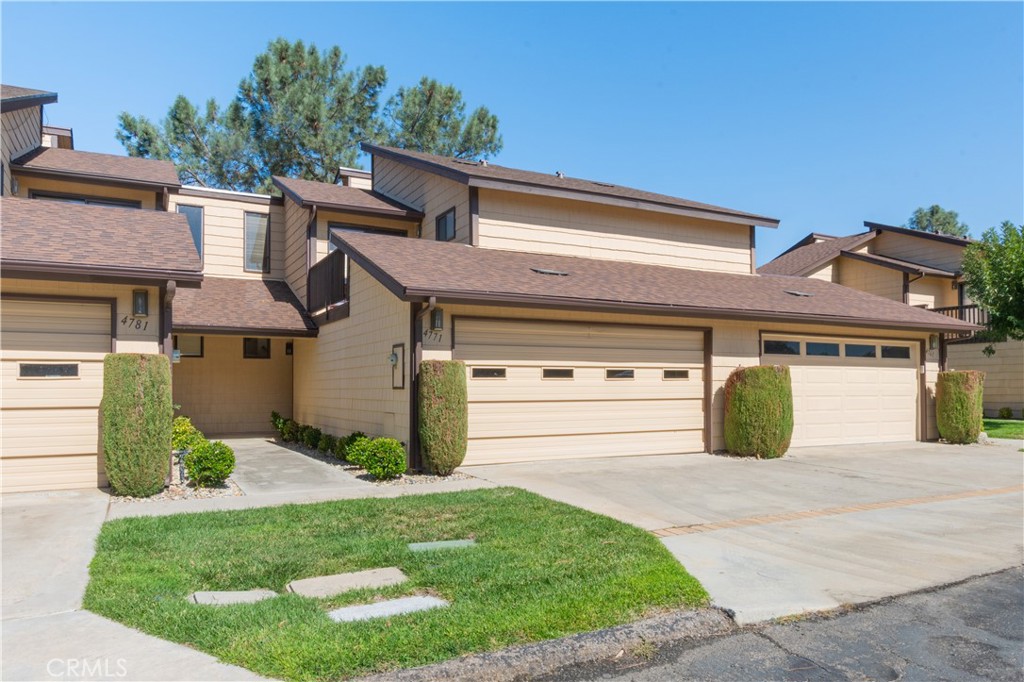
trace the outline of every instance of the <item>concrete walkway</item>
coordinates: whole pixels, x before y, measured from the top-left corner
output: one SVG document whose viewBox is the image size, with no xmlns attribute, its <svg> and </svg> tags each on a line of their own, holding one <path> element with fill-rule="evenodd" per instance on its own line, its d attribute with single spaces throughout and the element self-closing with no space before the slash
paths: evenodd
<svg viewBox="0 0 1024 682">
<path fill-rule="evenodd" d="M 1012 445 L 956 446 L 922 443 L 898 444 L 795 449 L 781 460 L 763 461 L 708 455 L 692 455 L 584 460 L 466 468 L 474 475 L 504 485 L 513 485 L 634 524 L 662 536 L 665 545 L 709 591 L 716 605 L 735 611 L 738 622 L 745 623 L 880 599 L 1022 564 L 1024 466 L 1021 455 Z"/>
</svg>

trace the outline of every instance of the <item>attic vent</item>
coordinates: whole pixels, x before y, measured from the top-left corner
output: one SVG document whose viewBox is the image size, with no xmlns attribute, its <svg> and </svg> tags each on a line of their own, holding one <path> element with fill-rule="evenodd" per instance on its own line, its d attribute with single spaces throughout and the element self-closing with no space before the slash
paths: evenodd
<svg viewBox="0 0 1024 682">
<path fill-rule="evenodd" d="M 603 182 L 593 181 L 592 180 L 592 184 L 603 187 L 607 187 L 611 188 L 616 186 L 613 184 Z"/>
<path fill-rule="evenodd" d="M 560 179 L 565 177 L 565 174 L 561 171 L 560 170 L 555 172 L 556 177 L 560 178 Z"/>
<path fill-rule="evenodd" d="M 488 163 L 486 159 L 480 159 L 478 163 L 479 166 L 486 167 L 488 166 Z"/>
<path fill-rule="evenodd" d="M 462 164 L 476 166 L 481 164 L 477 161 L 472 159 L 468 159 L 453 157 L 452 161 Z"/>
<path fill-rule="evenodd" d="M 815 294 L 794 290 L 785 290 L 785 293 L 798 297 L 811 297 Z"/>
<path fill-rule="evenodd" d="M 554 270 L 550 269 L 538 268 L 529 268 L 534 272 L 538 274 L 553 276 L 558 276 L 563 277 L 570 276 L 568 272 Z"/>
</svg>

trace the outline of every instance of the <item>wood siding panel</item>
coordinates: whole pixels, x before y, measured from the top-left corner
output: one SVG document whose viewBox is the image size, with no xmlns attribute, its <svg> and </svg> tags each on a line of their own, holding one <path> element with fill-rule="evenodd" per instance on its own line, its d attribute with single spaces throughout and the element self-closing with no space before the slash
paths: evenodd
<svg viewBox="0 0 1024 682">
<path fill-rule="evenodd" d="M 284 268 L 286 281 L 299 299 L 304 303 L 306 299 L 306 282 L 308 270 L 307 233 L 310 217 L 310 210 L 301 207 L 286 197 L 284 201 L 284 245 L 285 253 Z"/>
<path fill-rule="evenodd" d="M 10 196 L 10 162 L 40 146 L 42 138 L 41 131 L 41 107 L 36 106 L 3 113 L 0 119 L 0 159 L 3 165 L 3 195 Z"/>
<path fill-rule="evenodd" d="M 960 270 L 963 252 L 963 247 L 926 238 L 889 232 L 880 232 L 869 244 L 871 253 L 896 258 L 955 272 Z"/>
<path fill-rule="evenodd" d="M 405 236 L 414 235 L 416 226 L 407 221 L 383 217 L 373 217 L 335 211 L 319 211 L 317 216 L 316 255 L 317 263 L 329 254 L 329 225 L 333 223 L 340 224 L 345 226 L 392 230 Z"/>
<path fill-rule="evenodd" d="M 17 196 L 28 198 L 32 191 L 60 194 L 118 199 L 140 202 L 142 209 L 156 210 L 156 191 L 142 190 L 90 183 L 86 181 L 76 182 L 14 174 L 18 178 L 20 187 Z"/>
<path fill-rule="evenodd" d="M 824 266 L 805 276 L 812 278 L 835 283 L 839 283 L 839 270 L 837 262 L 834 259 Z"/>
<path fill-rule="evenodd" d="M 750 274 L 751 269 L 750 227 L 746 226 L 548 197 L 491 190 L 480 190 L 480 247 L 645 263 L 713 271 Z"/>
<path fill-rule="evenodd" d="M 952 370 L 976 370 L 985 372 L 983 400 L 986 416 L 995 417 L 1000 408 L 1007 407 L 1012 409 L 1016 418 L 1024 418 L 1024 341 L 1009 340 L 1005 342 L 992 344 L 995 351 L 994 355 L 987 357 L 982 351 L 988 344 L 982 343 L 960 344 L 950 344 L 947 349 L 947 367 Z"/>
<path fill-rule="evenodd" d="M 469 190 L 467 186 L 437 175 L 416 169 L 385 158 L 375 157 L 374 164 L 373 188 L 384 195 L 424 212 L 421 238 L 435 239 L 435 219 L 453 206 L 456 210 L 456 242 L 470 244 L 469 203 Z"/>
<path fill-rule="evenodd" d="M 861 291 L 899 302 L 903 302 L 903 273 L 898 271 L 849 258 L 839 258 L 839 284 Z"/>
<path fill-rule="evenodd" d="M 925 306 L 929 308 L 952 306 L 958 305 L 958 294 L 957 289 L 953 287 L 951 278 L 926 276 L 919 279 L 912 279 L 909 286 L 909 304 L 913 306 Z"/>
</svg>

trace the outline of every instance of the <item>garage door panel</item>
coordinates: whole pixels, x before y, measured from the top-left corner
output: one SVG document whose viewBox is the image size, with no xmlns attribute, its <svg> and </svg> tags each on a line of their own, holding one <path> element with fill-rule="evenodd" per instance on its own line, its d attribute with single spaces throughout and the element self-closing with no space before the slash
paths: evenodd
<svg viewBox="0 0 1024 682">
<path fill-rule="evenodd" d="M 98 423 L 98 410 L 94 408 L 78 409 L 50 409 L 4 410 L 2 414 L 4 457 L 18 457 L 54 454 L 93 454 L 97 452 L 99 432 Z"/>
<path fill-rule="evenodd" d="M 97 459 L 95 455 L 78 455 L 76 456 L 55 456 L 8 459 L 0 459 L 0 470 L 3 480 L 5 492 L 29 492 L 46 490 L 75 489 L 89 487 L 103 486 L 107 484 L 106 476 L 97 467 Z"/>
<path fill-rule="evenodd" d="M 537 365 L 566 364 L 585 366 L 629 363 L 656 366 L 667 364 L 680 364 L 703 365 L 703 352 L 674 349 L 662 350 L 649 350 L 594 348 L 549 348 L 508 345 L 492 346 L 464 345 L 460 344 L 456 355 L 460 358 L 471 357 L 477 362 L 499 362 L 513 364 L 530 364 Z"/>
<path fill-rule="evenodd" d="M 662 380 L 662 368 L 644 370 L 637 368 L 636 380 L 606 380 L 604 368 L 574 368 L 574 377 L 570 379 L 543 379 L 541 367 L 507 367 L 505 379 L 486 379 L 472 378 L 472 366 L 467 371 L 475 402 L 496 402 L 535 401 L 541 390 L 546 401 L 575 400 L 584 394 L 589 400 L 656 399 L 700 399 L 704 396 L 700 370 L 689 369 L 690 378 L 681 380 Z"/>
<path fill-rule="evenodd" d="M 538 347 L 607 348 L 615 349 L 630 348 L 639 350 L 672 348 L 695 351 L 703 351 L 703 337 L 701 332 L 690 332 L 669 327 L 658 328 L 620 325 L 565 323 L 518 320 L 480 319 L 460 319 L 456 328 L 457 344 L 465 348 L 475 345 L 498 346 L 508 343 L 510 334 L 515 336 L 515 348 Z"/>
<path fill-rule="evenodd" d="M 487 464 L 513 462 L 632 455 L 676 454 L 699 452 L 703 449 L 702 432 L 681 430 L 643 434 L 643 450 L 637 450 L 637 435 L 632 433 L 618 434 L 606 434 L 599 438 L 588 435 L 554 435 L 543 437 L 476 439 L 470 441 L 466 461 L 472 464 Z"/>
<path fill-rule="evenodd" d="M 501 403 L 472 403 L 469 408 L 470 438 L 487 438 L 505 436 L 536 436 L 557 432 L 563 434 L 641 433 L 665 430 L 665 424 L 673 424 L 679 429 L 702 429 L 703 418 L 699 410 L 688 409 L 677 401 L 656 401 L 645 401 L 639 410 L 628 401 L 592 402 L 588 401 Z"/>
<path fill-rule="evenodd" d="M 0 362 L 0 391 L 2 391 L 4 408 L 21 408 L 62 406 L 67 407 L 98 407 L 102 393 L 103 367 L 102 362 L 78 362 L 79 377 L 53 379 L 43 378 L 19 378 L 19 362 Z M 47 357 L 47 365 L 51 361 Z"/>
</svg>

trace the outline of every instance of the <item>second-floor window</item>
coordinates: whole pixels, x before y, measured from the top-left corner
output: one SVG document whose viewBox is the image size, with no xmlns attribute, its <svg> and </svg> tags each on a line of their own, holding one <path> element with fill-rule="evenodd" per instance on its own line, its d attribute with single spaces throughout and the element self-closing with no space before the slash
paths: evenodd
<svg viewBox="0 0 1024 682">
<path fill-rule="evenodd" d="M 456 230 L 455 225 L 455 208 L 453 207 L 436 218 L 435 223 L 435 238 L 439 241 L 450 241 L 454 239 Z"/>
<path fill-rule="evenodd" d="M 203 209 L 201 206 L 183 205 L 177 205 L 177 212 L 185 216 L 189 223 L 190 231 L 200 258 L 203 256 Z"/>
<path fill-rule="evenodd" d="M 29 198 L 34 199 L 40 199 L 90 205 L 141 209 L 141 202 L 134 200 L 67 194 L 44 192 L 30 191 Z"/>
<path fill-rule="evenodd" d="M 270 273 L 269 215 L 245 212 L 244 225 L 244 271 Z"/>
</svg>

